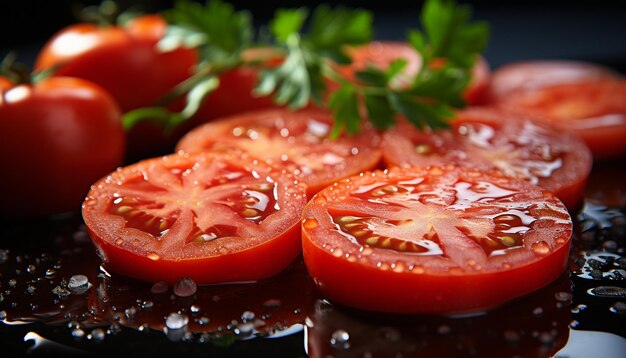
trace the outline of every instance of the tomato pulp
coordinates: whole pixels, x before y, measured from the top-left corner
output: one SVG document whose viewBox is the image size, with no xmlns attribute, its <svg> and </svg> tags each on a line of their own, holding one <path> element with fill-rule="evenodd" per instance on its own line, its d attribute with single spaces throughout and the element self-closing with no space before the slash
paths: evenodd
<svg viewBox="0 0 626 358">
<path fill-rule="evenodd" d="M 530 61 L 505 66 L 495 72 L 488 90 L 488 103 L 503 107 L 510 111 L 517 111 L 534 116 L 539 120 L 544 121 L 562 130 L 572 131 L 582 138 L 590 148 L 595 158 L 614 158 L 626 154 L 626 80 L 609 69 L 589 63 L 566 61 Z"/>
<path fill-rule="evenodd" d="M 0 91 L 0 153 L 0 167 L 3 173 L 0 177 L 0 184 L 4 191 L 0 205 L 0 215 L 8 217 L 40 216 L 78 209 L 93 182 L 122 164 L 125 151 L 125 137 L 120 118 L 120 110 L 110 95 L 97 85 L 79 79 L 52 77 L 33 85 L 17 85 Z"/>
<path fill-rule="evenodd" d="M 450 130 L 433 131 L 421 131 L 404 122 L 384 134 L 381 146 L 384 160 L 388 165 L 423 166 L 435 164 L 444 165 L 450 163 L 455 165 L 488 170 L 499 170 L 509 176 L 523 179 L 551 191 L 558 197 L 572 210 L 576 209 L 582 199 L 592 164 L 592 157 L 589 150 L 581 140 L 568 132 L 560 132 L 545 125 L 531 120 L 528 116 L 512 114 L 504 111 L 478 107 L 458 112 Z"/>
<path fill-rule="evenodd" d="M 147 160 L 118 170 L 94 185 L 83 205 L 83 217 L 94 243 L 103 256 L 107 268 L 125 276 L 155 282 L 161 280 L 173 283 L 182 277 L 189 277 L 201 284 L 256 280 L 274 275 L 289 265 L 300 252 L 298 222 L 302 208 L 306 202 L 305 185 L 297 182 L 291 175 L 246 157 L 208 153 L 196 156 L 178 154 Z"/>
<path fill-rule="evenodd" d="M 294 112 L 286 109 L 276 109 L 256 112 L 250 112 L 204 125 L 193 130 L 180 140 L 176 149 L 191 153 L 209 151 L 226 152 L 230 151 L 245 153 L 270 164 L 283 167 L 299 176 L 308 185 L 308 193 L 310 196 L 336 180 L 373 168 L 379 163 L 381 154 L 377 147 L 380 139 L 377 133 L 366 123 L 358 136 L 343 136 L 334 140 L 328 139 L 333 120 L 331 114 L 324 111 L 311 109 Z"/>
<path fill-rule="evenodd" d="M 497 172 L 489 173 L 471 169 L 433 166 L 424 168 L 395 168 L 385 172 L 379 171 L 345 179 L 317 194 L 304 208 L 302 226 L 303 254 L 308 271 L 323 294 L 333 301 L 356 308 L 374 311 L 404 313 L 457 313 L 487 309 L 544 287 L 562 274 L 566 267 L 572 231 L 572 222 L 566 209 L 559 200 L 550 193 L 523 180 L 508 178 Z"/>
</svg>

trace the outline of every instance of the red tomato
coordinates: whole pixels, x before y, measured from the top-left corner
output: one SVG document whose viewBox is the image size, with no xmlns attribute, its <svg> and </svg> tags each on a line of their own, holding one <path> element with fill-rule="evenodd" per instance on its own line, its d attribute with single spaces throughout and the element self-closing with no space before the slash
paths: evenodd
<svg viewBox="0 0 626 358">
<path fill-rule="evenodd" d="M 176 147 L 180 150 L 191 153 L 206 151 L 233 151 L 242 152 L 273 165 L 279 165 L 298 175 L 308 186 L 308 192 L 310 196 L 336 180 L 373 168 L 379 163 L 381 155 L 377 147 L 380 138 L 370 126 L 364 124 L 361 134 L 357 136 L 343 136 L 335 140 L 328 139 L 333 119 L 328 112 L 312 109 L 295 112 L 284 109 L 277 109 L 248 113 L 207 124 L 192 131 L 182 138 Z"/>
<path fill-rule="evenodd" d="M 350 65 L 339 67 L 339 71 L 344 77 L 354 80 L 356 72 L 364 70 L 369 66 L 371 66 L 385 70 L 395 60 L 402 59 L 407 62 L 403 72 L 398 75 L 392 82 L 392 85 L 399 88 L 408 87 L 411 83 L 414 76 L 419 72 L 422 65 L 422 58 L 418 52 L 408 44 L 403 42 L 377 41 L 366 45 L 350 49 L 349 54 L 353 61 Z M 472 79 L 464 95 L 465 99 L 471 104 L 475 104 L 483 101 L 484 93 L 487 86 L 490 74 L 489 66 L 483 58 L 479 58 L 472 70 Z M 443 65 L 440 61 L 435 65 Z"/>
<path fill-rule="evenodd" d="M 568 132 L 559 132 L 545 125 L 531 121 L 526 117 L 486 108 L 472 108 L 458 113 L 451 129 L 435 132 L 419 131 L 404 121 L 384 134 L 381 146 L 384 160 L 388 165 L 423 166 L 435 164 L 443 165 L 450 164 L 486 170 L 499 170 L 509 176 L 524 179 L 551 191 L 565 203 L 568 208 L 574 210 L 581 202 L 592 164 L 592 157 L 589 150 L 581 140 Z"/>
<path fill-rule="evenodd" d="M 300 252 L 298 224 L 301 210 L 306 202 L 305 185 L 297 183 L 292 176 L 245 157 L 213 154 L 194 156 L 176 154 L 148 160 L 118 170 L 94 185 L 83 205 L 83 217 L 94 243 L 103 255 L 107 268 L 122 275 L 152 282 L 162 280 L 173 283 L 182 277 L 189 277 L 201 284 L 256 280 L 274 275 L 286 267 Z"/>
<path fill-rule="evenodd" d="M 125 139 L 120 120 L 120 111 L 113 99 L 101 88 L 84 80 L 60 77 L 47 79 L 35 85 L 18 85 L 8 90 L 0 91 L 0 153 L 0 165 L 4 173 L 0 176 L 0 184 L 5 190 L 0 206 L 0 216 L 37 216 L 78 209 L 89 188 L 90 184 L 123 163 Z"/>
<path fill-rule="evenodd" d="M 523 93 L 519 93 L 499 103 L 499 105 L 510 110 L 518 110 L 531 115 L 563 130 L 569 130 L 581 137 L 592 151 L 594 158 L 600 159 L 620 157 L 626 154 L 626 81 L 609 80 L 602 82 L 597 81 L 557 85 L 546 87 Z"/>
<path fill-rule="evenodd" d="M 65 76 L 81 78 L 91 81 L 101 86 L 110 93 L 119 104 L 123 112 L 142 107 L 152 106 L 175 86 L 191 75 L 199 58 L 195 50 L 179 49 L 168 52 L 162 52 L 155 46 L 164 34 L 167 24 L 159 15 L 148 15 L 132 20 L 126 28 L 116 26 L 102 27 L 91 24 L 78 24 L 63 29 L 46 44 L 36 60 L 35 69 L 42 70 L 59 66 L 54 76 Z M 162 129 L 154 123 L 141 123 L 129 133 L 129 150 L 132 156 L 142 156 L 165 150 L 168 144 L 162 133 Z"/>
<path fill-rule="evenodd" d="M 586 83 L 596 81 L 614 80 L 616 76 L 614 72 L 604 67 L 588 63 L 572 61 L 554 60 L 546 60 L 542 61 L 531 61 L 515 63 L 504 66 L 494 72 L 489 83 L 487 91 L 487 98 L 488 102 L 498 102 L 509 99 L 522 93 L 533 91 L 541 88 L 570 83 Z"/>
<path fill-rule="evenodd" d="M 252 92 L 258 83 L 259 70 L 255 67 L 249 66 L 241 66 L 224 73 L 219 77 L 220 83 L 219 87 L 206 98 L 198 112 L 185 127 L 191 128 L 215 119 L 255 110 L 271 108 L 277 106 L 271 96 L 257 96 Z M 282 62 L 282 57 L 272 49 L 264 48 L 247 49 L 243 54 L 244 61 L 261 61 L 270 67 L 278 65 Z"/>
<path fill-rule="evenodd" d="M 13 82 L 8 79 L 4 77 L 0 77 L 0 92 L 7 90 L 14 86 Z"/>
<path fill-rule="evenodd" d="M 304 261 L 308 270 L 321 292 L 332 301 L 364 310 L 403 313 L 459 313 L 490 308 L 543 287 L 558 278 L 566 268 L 573 225 L 566 208 L 550 193 L 523 180 L 508 178 L 497 172 L 490 173 L 463 168 L 433 166 L 425 168 L 400 168 L 363 174 L 343 180 L 317 194 L 304 208 L 302 227 Z"/>
</svg>

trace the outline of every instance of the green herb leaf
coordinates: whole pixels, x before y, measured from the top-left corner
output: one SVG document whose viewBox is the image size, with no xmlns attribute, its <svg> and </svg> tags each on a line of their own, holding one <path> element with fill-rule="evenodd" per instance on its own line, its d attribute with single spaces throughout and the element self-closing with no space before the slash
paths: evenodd
<svg viewBox="0 0 626 358">
<path fill-rule="evenodd" d="M 361 117 L 359 113 L 357 93 L 353 84 L 346 83 L 333 93 L 329 101 L 328 107 L 332 110 L 334 116 L 335 122 L 330 134 L 331 138 L 337 138 L 344 130 L 351 134 L 359 133 Z"/>
<path fill-rule="evenodd" d="M 281 9 L 277 10 L 275 17 L 270 23 L 270 28 L 273 34 L 279 42 L 286 43 L 289 36 L 295 33 L 299 33 L 308 15 L 308 11 L 303 8 L 298 9 Z"/>
<path fill-rule="evenodd" d="M 460 5 L 456 5 L 454 1 L 444 0 L 428 0 L 424 5 L 421 16 L 424 33 L 413 31 L 409 34 L 410 43 L 425 57 L 425 63 L 434 58 L 445 58 L 449 63 L 462 68 L 471 68 L 476 58 L 476 54 L 482 52 L 486 47 L 489 34 L 488 24 L 482 22 L 470 23 L 471 13 L 471 7 Z"/>
<path fill-rule="evenodd" d="M 366 108 L 368 113 L 368 117 L 374 126 L 379 129 L 384 130 L 388 129 L 395 124 L 394 114 L 394 110 L 392 107 L 388 96 L 383 94 L 366 94 L 364 97 Z"/>
<path fill-rule="evenodd" d="M 187 31 L 187 36 L 191 36 L 195 44 L 203 43 L 203 53 L 205 58 L 222 57 L 229 57 L 250 46 L 254 33 L 250 14 L 246 11 L 236 11 L 233 5 L 217 0 L 210 0 L 204 5 L 188 0 L 179 0 L 174 3 L 174 8 L 165 14 L 167 19 L 178 27 L 172 35 L 186 37 L 182 35 Z"/>
</svg>

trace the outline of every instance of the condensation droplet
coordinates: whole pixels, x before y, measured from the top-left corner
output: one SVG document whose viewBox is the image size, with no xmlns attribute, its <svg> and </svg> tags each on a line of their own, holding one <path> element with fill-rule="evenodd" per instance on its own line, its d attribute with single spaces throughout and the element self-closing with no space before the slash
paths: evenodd
<svg viewBox="0 0 626 358">
<path fill-rule="evenodd" d="M 188 324 L 188 318 L 186 315 L 182 315 L 178 313 L 170 313 L 167 317 L 165 323 L 167 328 L 175 330 L 176 329 L 180 329 L 184 327 Z"/>
<path fill-rule="evenodd" d="M 166 281 L 159 281 L 155 283 L 154 283 L 151 288 L 151 293 L 154 294 L 162 294 L 168 291 L 169 287 Z"/>
<path fill-rule="evenodd" d="M 340 329 L 335 331 L 334 331 L 331 336 L 330 343 L 334 348 L 343 349 L 349 349 L 350 347 L 350 342 L 349 344 L 350 337 L 349 333 L 344 330 Z"/>
<path fill-rule="evenodd" d="M 195 294 L 197 290 L 197 286 L 194 280 L 188 277 L 184 277 L 179 279 L 174 286 L 173 291 L 176 296 L 183 297 L 187 297 L 191 296 Z"/>
<path fill-rule="evenodd" d="M 590 295 L 601 297 L 609 297 L 622 298 L 626 298 L 626 288 L 615 286 L 597 286 L 599 287 L 592 288 L 587 291 Z"/>
<path fill-rule="evenodd" d="M 623 315 L 626 314 L 626 303 L 621 301 L 617 301 L 619 302 L 615 302 L 609 309 L 611 312 Z"/>
<path fill-rule="evenodd" d="M 551 252 L 550 251 L 550 246 L 544 241 L 540 241 L 531 245 L 531 249 L 535 254 L 542 255 L 546 255 Z"/>
</svg>

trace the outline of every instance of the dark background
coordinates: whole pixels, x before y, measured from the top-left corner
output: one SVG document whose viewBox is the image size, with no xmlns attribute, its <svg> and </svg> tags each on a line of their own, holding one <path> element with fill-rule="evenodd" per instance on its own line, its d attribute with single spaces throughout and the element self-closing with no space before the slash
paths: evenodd
<svg viewBox="0 0 626 358">
<path fill-rule="evenodd" d="M 461 2 L 473 4 L 476 19 L 490 21 L 492 28 L 492 36 L 486 56 L 493 67 L 515 60 L 557 58 L 584 60 L 604 64 L 626 73 L 626 2 L 617 0 L 583 1 L 557 1 L 553 0 L 535 1 L 509 1 L 482 0 Z M 61 28 L 75 22 L 74 10 L 82 4 L 96 4 L 100 1 L 86 0 L 32 0 L 10 1 L 2 0 L 0 4 L 0 57 L 10 50 L 17 50 L 23 62 L 32 63 L 38 50 L 45 41 Z M 417 27 L 422 0 L 413 2 L 396 0 L 350 1 L 325 1 L 332 4 L 341 3 L 348 6 L 368 8 L 374 12 L 377 39 L 403 39 L 408 28 Z M 320 1 L 240 1 L 230 1 L 238 8 L 251 10 L 258 24 L 266 23 L 277 7 L 314 6 Z M 154 12 L 171 6 L 172 1 L 120 1 L 122 8 L 134 7 L 142 8 L 147 12 Z"/>
</svg>

